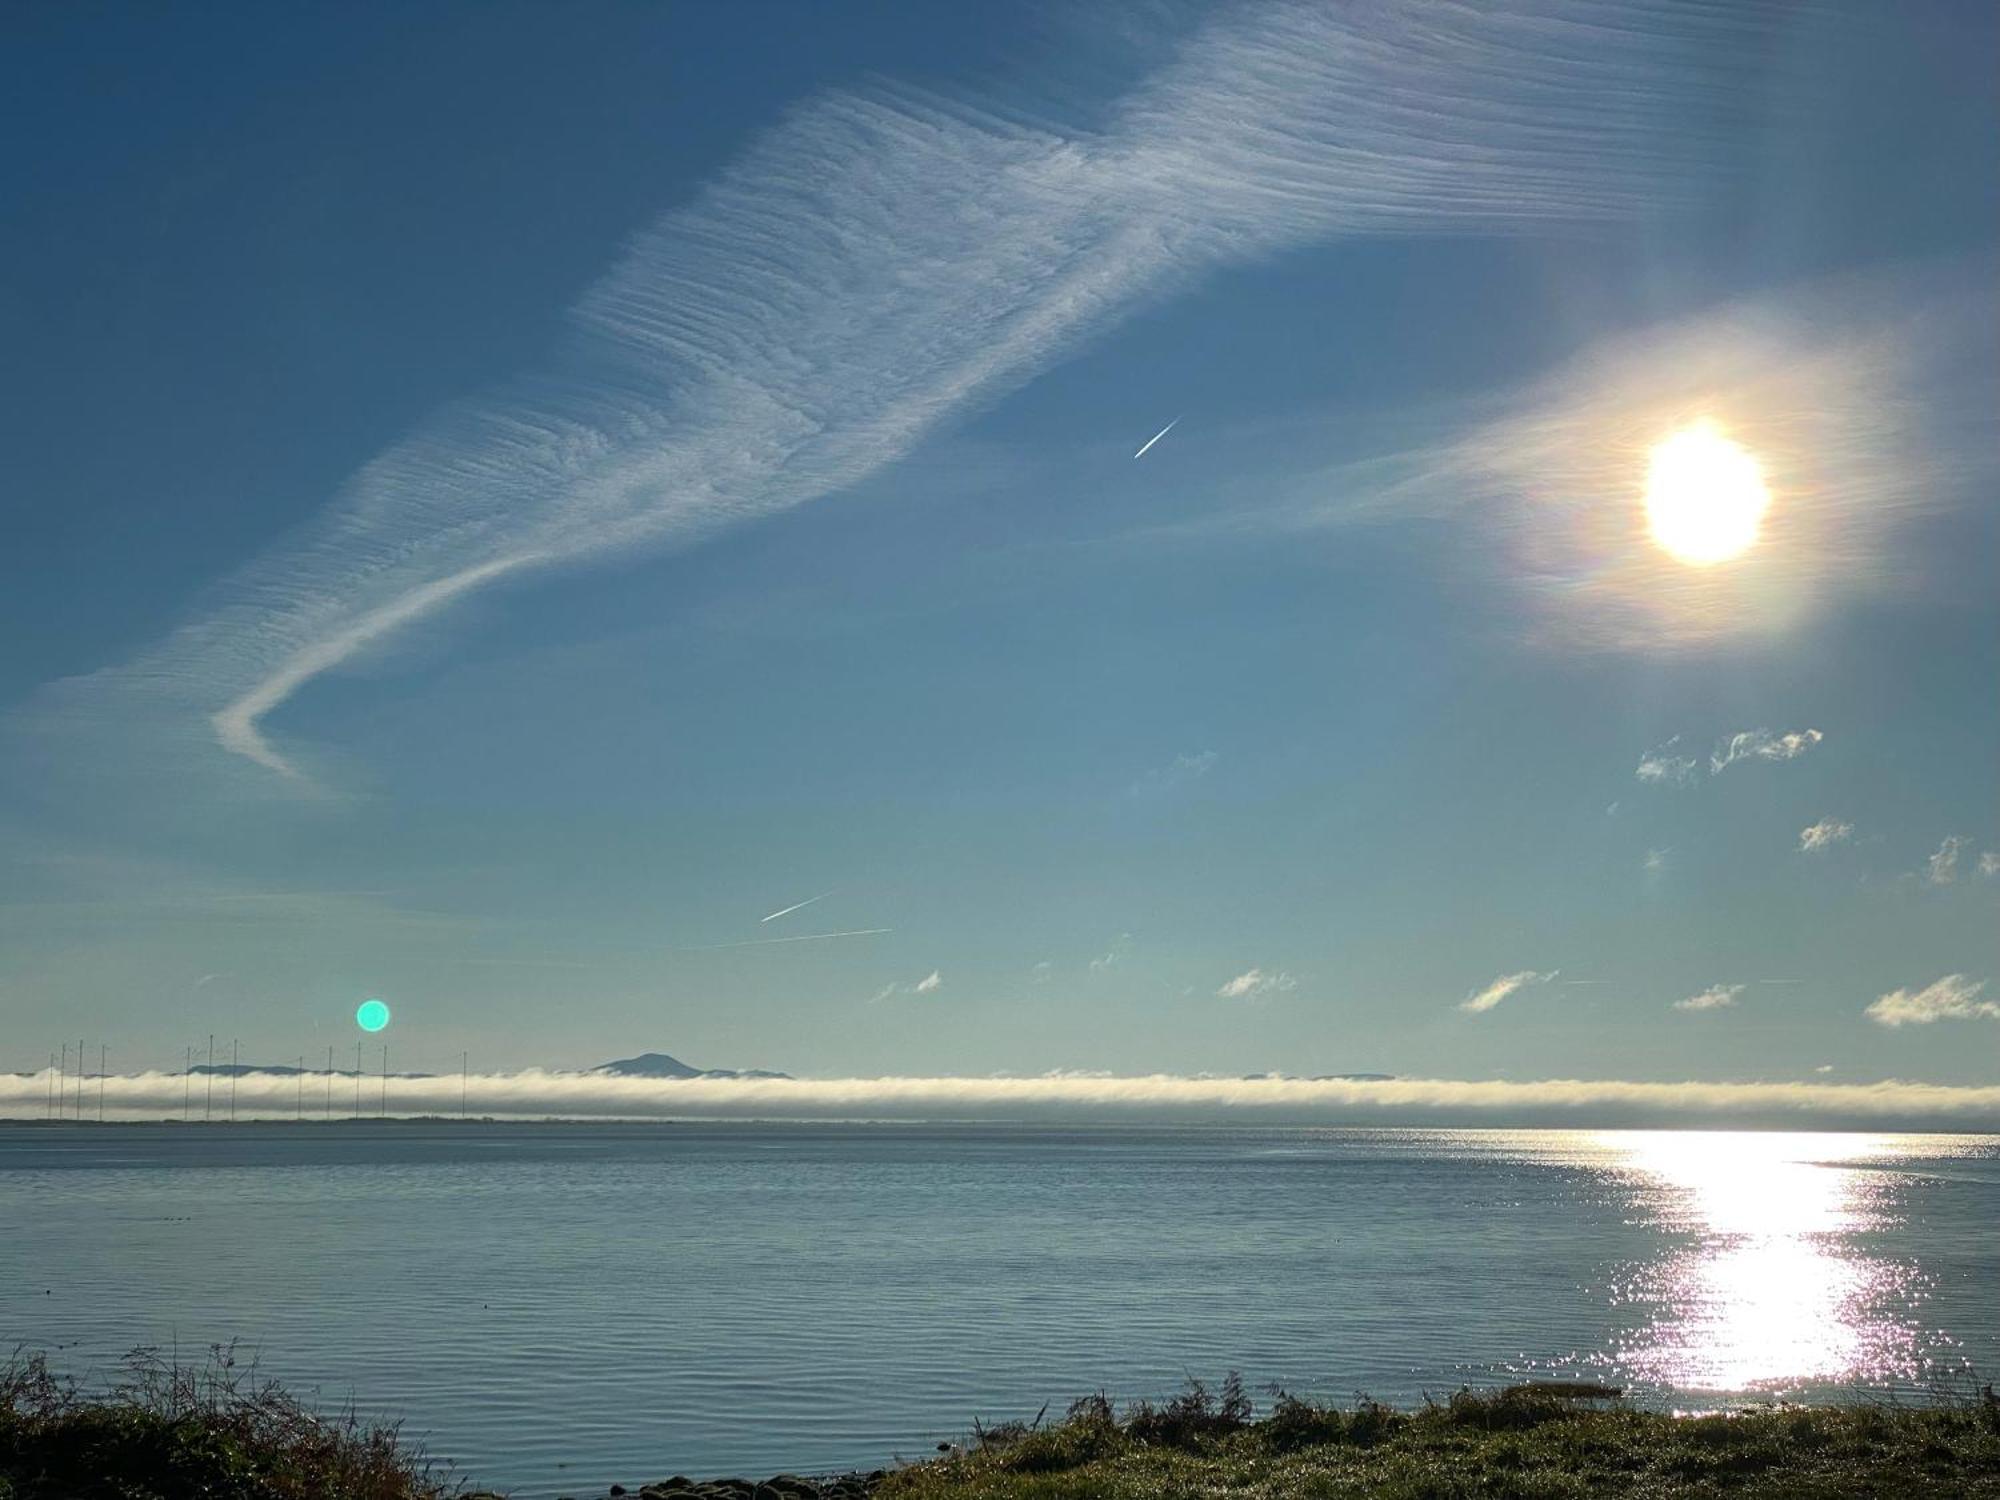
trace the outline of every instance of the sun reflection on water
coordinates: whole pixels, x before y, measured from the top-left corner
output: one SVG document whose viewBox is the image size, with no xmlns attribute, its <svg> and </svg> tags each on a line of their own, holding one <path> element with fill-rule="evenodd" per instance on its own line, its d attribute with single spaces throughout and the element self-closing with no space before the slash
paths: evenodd
<svg viewBox="0 0 2000 1500">
<path fill-rule="evenodd" d="M 1919 1338 L 1911 1317 L 1923 1291 L 1911 1268 L 1865 1253 L 1860 1239 L 1892 1210 L 1897 1179 L 1867 1164 L 1899 1153 L 1889 1138 L 1732 1132 L 1627 1133 L 1603 1138 L 1651 1216 L 1686 1243 L 1661 1262 L 1637 1271 L 1624 1294 L 1652 1309 L 1651 1321 L 1618 1356 L 1635 1377 L 1689 1390 L 1732 1391 L 1910 1377 L 1917 1373 Z"/>
</svg>

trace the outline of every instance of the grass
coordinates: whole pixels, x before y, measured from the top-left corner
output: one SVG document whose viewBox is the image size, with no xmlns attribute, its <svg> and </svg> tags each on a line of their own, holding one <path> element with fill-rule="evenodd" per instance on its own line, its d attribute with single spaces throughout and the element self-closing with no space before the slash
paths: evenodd
<svg viewBox="0 0 2000 1500">
<path fill-rule="evenodd" d="M 1416 1500 L 1640 1497 L 1735 1496 L 1793 1500 L 1825 1497 L 2000 1497 L 2000 1403 L 1991 1391 L 1922 1406 L 1759 1407 L 1728 1415 L 1679 1418 L 1599 1400 L 1579 1402 L 1576 1389 L 1532 1386 L 1462 1393 L 1408 1413 L 1364 1401 L 1345 1411 L 1281 1395 L 1260 1421 L 1234 1378 L 1216 1396 L 1196 1385 L 1164 1406 L 1139 1404 L 1120 1417 L 1102 1396 L 1078 1402 L 1061 1422 L 981 1429 L 972 1444 L 934 1462 L 892 1472 L 877 1492 L 878 1500 L 1344 1500 Z"/>
<path fill-rule="evenodd" d="M 1213 1394 L 1197 1383 L 1165 1404 L 1138 1403 L 1119 1414 L 1103 1395 L 1077 1402 L 1062 1420 L 977 1428 L 973 1440 L 937 1459 L 820 1491 L 890 1500 L 1402 1500 L 1735 1496 L 1761 1500 L 1816 1500 L 1820 1497 L 2000 1497 L 2000 1401 L 1989 1388 L 1916 1406 L 1758 1407 L 1728 1415 L 1682 1418 L 1628 1408 L 1600 1387 L 1533 1385 L 1459 1394 L 1408 1412 L 1365 1401 L 1343 1410 L 1280 1394 L 1261 1417 L 1234 1376 Z M 194 1370 L 141 1351 L 112 1391 L 85 1397 L 31 1355 L 0 1369 L 0 1500 L 478 1500 L 402 1445 L 397 1428 L 315 1415 L 220 1349 Z M 720 1494 L 714 1487 L 674 1481 L 635 1490 L 641 1496 Z M 744 1498 L 767 1487 L 740 1484 Z"/>
<path fill-rule="evenodd" d="M 127 1359 L 121 1379 L 105 1394 L 87 1396 L 50 1372 L 42 1355 L 21 1355 L 0 1369 L 0 1500 L 443 1500 L 460 1489 L 403 1446 L 396 1427 L 363 1423 L 351 1412 L 331 1419 L 309 1411 L 274 1384 L 239 1366 L 228 1348 L 216 1347 L 202 1364 L 190 1368 L 142 1350 Z"/>
</svg>

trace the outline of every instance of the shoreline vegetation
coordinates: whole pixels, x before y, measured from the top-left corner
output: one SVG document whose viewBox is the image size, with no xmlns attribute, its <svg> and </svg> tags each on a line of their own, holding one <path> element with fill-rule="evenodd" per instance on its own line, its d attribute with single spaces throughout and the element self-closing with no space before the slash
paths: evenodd
<svg viewBox="0 0 2000 1500">
<path fill-rule="evenodd" d="M 1261 1412 L 1233 1374 L 1214 1394 L 1196 1382 L 1166 1403 L 1137 1402 L 1121 1411 L 1102 1393 L 1075 1402 L 1061 1418 L 982 1426 L 927 1460 L 859 1474 L 696 1480 L 681 1476 L 611 1487 L 601 1500 L 1164 1500 L 1227 1496 L 1232 1500 L 1435 1500 L 1439 1497 L 1776 1497 L 1921 1496 L 2000 1497 L 2000 1400 L 1990 1385 L 1913 1404 L 1860 1400 L 1825 1406 L 1756 1405 L 1719 1415 L 1683 1416 L 1635 1408 L 1608 1387 L 1553 1381 L 1458 1393 L 1409 1411 L 1361 1399 L 1345 1410 L 1274 1392 Z M 112 1389 L 92 1396 L 54 1375 L 40 1355 L 18 1355 L 0 1371 L 0 1500 L 505 1500 L 430 1462 L 392 1426 L 315 1413 L 220 1350 L 193 1369 L 140 1350 Z"/>
</svg>

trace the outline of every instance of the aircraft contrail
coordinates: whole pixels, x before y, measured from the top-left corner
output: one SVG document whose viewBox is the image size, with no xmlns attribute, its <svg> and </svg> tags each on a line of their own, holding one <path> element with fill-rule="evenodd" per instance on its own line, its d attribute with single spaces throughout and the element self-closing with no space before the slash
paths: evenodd
<svg viewBox="0 0 2000 1500">
<path fill-rule="evenodd" d="M 859 929 L 752 940 L 702 946 L 679 951 L 712 951 L 764 945 L 792 943 L 859 936 L 885 934 L 894 930 L 886 928 Z"/>
<path fill-rule="evenodd" d="M 1181 418 L 1177 416 L 1144 444 L 1137 451 L 1133 456 L 1136 459 L 1141 457 L 1176 425 Z"/>
<path fill-rule="evenodd" d="M 831 890 L 790 906 L 780 909 L 760 918 L 760 924 L 769 922 L 811 905 L 835 893 Z"/>
</svg>

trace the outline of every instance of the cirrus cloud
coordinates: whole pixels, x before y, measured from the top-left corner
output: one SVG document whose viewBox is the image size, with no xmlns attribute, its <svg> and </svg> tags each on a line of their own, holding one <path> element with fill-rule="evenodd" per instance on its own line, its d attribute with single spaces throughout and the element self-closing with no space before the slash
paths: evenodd
<svg viewBox="0 0 2000 1500">
<path fill-rule="evenodd" d="M 1481 989 L 1468 995 L 1458 1006 L 1460 1010 L 1475 1014 L 1488 1012 L 1527 986 L 1544 984 L 1556 977 L 1557 971 L 1537 971 L 1527 970 L 1496 977 Z"/>
<path fill-rule="evenodd" d="M 1228 981 L 1216 990 L 1216 997 L 1231 1000 L 1260 998 L 1276 992 L 1289 992 L 1296 988 L 1296 979 L 1282 971 L 1266 971 L 1256 966 Z"/>
<path fill-rule="evenodd" d="M 272 722 L 300 691 L 431 618 L 527 576 L 690 542 L 848 488 L 899 459 L 947 420 L 1019 386 L 1112 325 L 1213 273 L 1303 246 L 1382 234 L 1454 233 L 1651 219 L 1663 202 L 1688 202 L 1735 153 L 1741 53 L 1777 23 L 1680 6 L 1549 0 L 1501 10 L 1386 4 L 1361 8 L 1272 1 L 1144 29 L 1152 67 L 1120 97 L 1064 100 L 1049 119 L 896 89 L 823 95 L 796 108 L 693 197 L 643 230 L 572 310 L 557 353 L 541 367 L 445 409 L 360 466 L 316 522 L 218 587 L 212 606 L 126 666 L 48 688 L 30 714 L 36 728 L 171 774 L 166 758 L 206 765 L 213 751 L 306 788 L 305 746 L 281 741 Z M 74 744 L 41 758 L 72 765 Z"/>
<path fill-rule="evenodd" d="M 1985 981 L 1973 981 L 1961 974 L 1948 974 L 1919 990 L 1899 989 L 1883 995 L 1866 1008 L 1865 1014 L 1880 1025 L 1891 1028 L 1909 1025 L 1926 1025 L 1949 1019 L 2000 1018 L 2000 1004 L 1980 999 L 1987 986 Z"/>
<path fill-rule="evenodd" d="M 1674 1010 L 1697 1012 L 1732 1007 L 1748 986 L 1741 984 L 1716 984 L 1701 992 L 1673 1003 Z"/>
<path fill-rule="evenodd" d="M 929 996 L 938 992 L 943 985 L 941 971 L 935 969 L 926 976 L 913 982 L 893 982 L 885 986 L 871 997 L 871 1003 L 879 1003 L 903 995 Z"/>
</svg>

